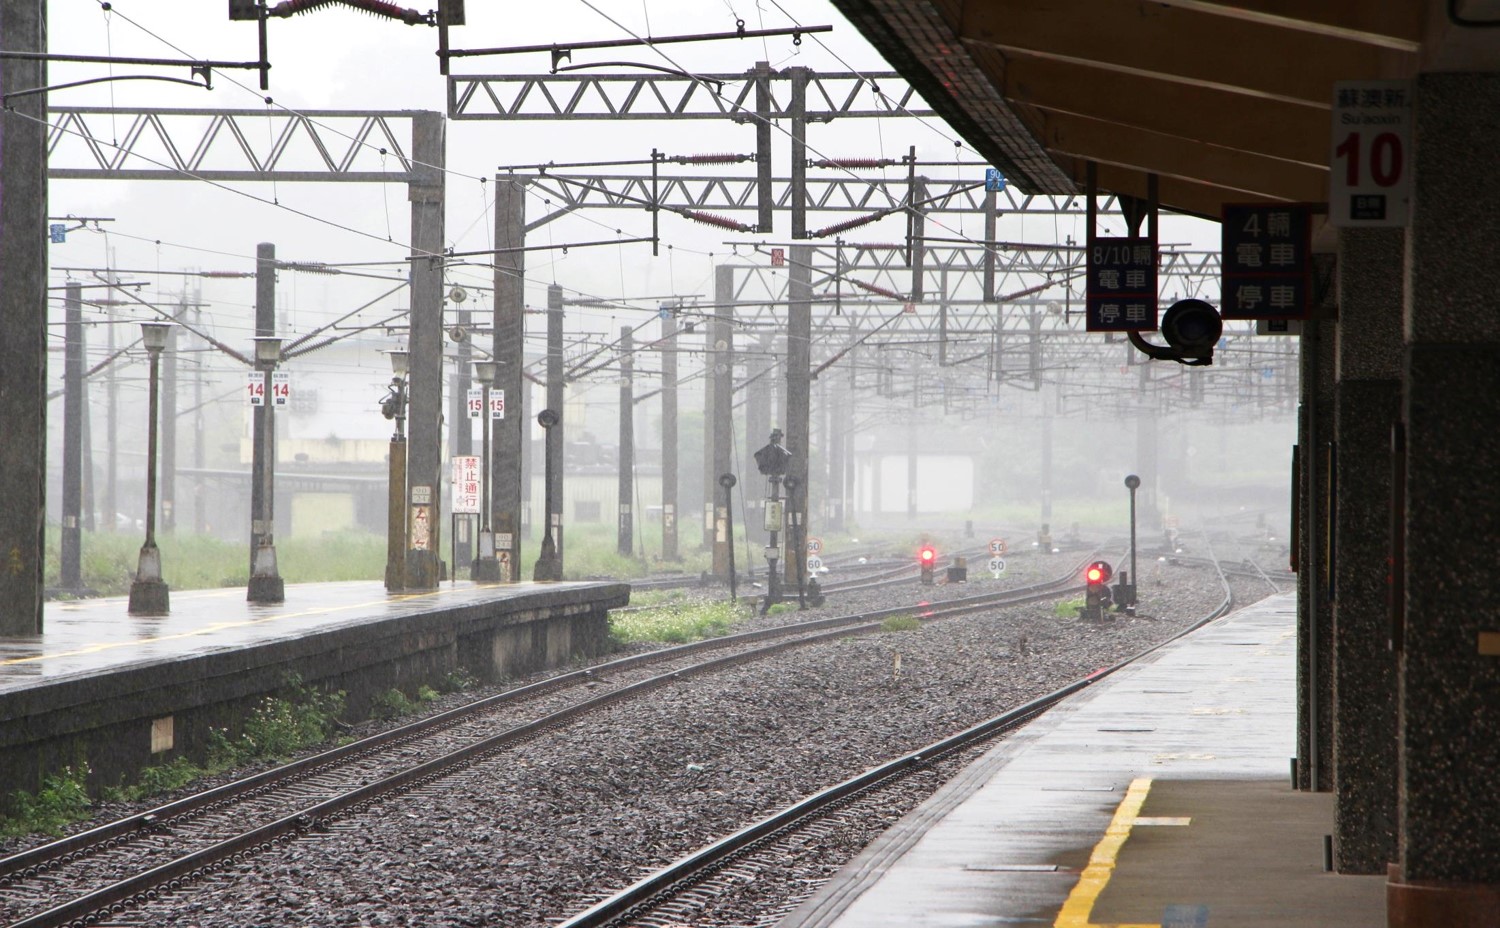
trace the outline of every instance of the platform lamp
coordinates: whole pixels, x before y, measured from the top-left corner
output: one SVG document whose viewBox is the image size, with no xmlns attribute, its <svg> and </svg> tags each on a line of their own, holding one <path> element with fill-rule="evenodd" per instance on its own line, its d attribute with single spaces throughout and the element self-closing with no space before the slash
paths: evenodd
<svg viewBox="0 0 1500 928">
<path fill-rule="evenodd" d="M 533 579 L 537 581 L 557 581 L 562 579 L 562 566 L 554 536 L 554 528 L 560 531 L 561 525 L 560 513 L 552 511 L 557 469 L 561 467 L 561 461 L 554 459 L 551 442 L 546 442 L 545 447 L 544 466 L 545 470 L 544 495 L 545 531 L 539 558 L 534 566 Z M 557 411 L 547 408 L 538 413 L 537 421 L 546 433 L 560 424 L 560 416 Z"/>
<path fill-rule="evenodd" d="M 482 428 L 482 485 L 481 522 L 478 540 L 478 553 L 471 567 L 471 579 L 476 582 L 498 583 L 502 580 L 491 524 L 491 390 L 496 380 L 499 364 L 493 360 L 474 361 L 475 375 L 483 389 L 483 404 L 481 416 Z"/>
<path fill-rule="evenodd" d="M 407 461 L 405 427 L 407 395 L 407 378 L 409 371 L 409 352 L 398 347 L 387 352 L 393 374 L 387 394 L 380 402 L 383 417 L 395 421 L 395 429 L 390 440 L 388 456 L 388 478 L 387 561 L 385 573 L 385 588 L 394 593 L 405 588 L 406 530 L 406 465 Z"/>
<path fill-rule="evenodd" d="M 256 369 L 263 374 L 265 404 L 255 410 L 254 424 L 255 430 L 252 471 L 253 493 L 251 571 L 247 591 L 247 602 L 261 604 L 276 604 L 284 601 L 284 583 L 279 574 L 274 543 L 274 508 L 275 438 L 274 411 L 276 403 L 273 373 L 281 360 L 282 336 L 254 336 L 254 357 Z"/>
<path fill-rule="evenodd" d="M 162 577 L 160 553 L 154 538 L 157 487 L 157 460 L 160 357 L 166 346 L 173 324 L 169 322 L 141 322 L 142 340 L 148 353 L 150 369 L 149 375 L 146 531 L 145 540 L 139 554 L 138 569 L 129 592 L 128 613 L 132 615 L 165 615 L 169 613 L 169 590 Z"/>
</svg>

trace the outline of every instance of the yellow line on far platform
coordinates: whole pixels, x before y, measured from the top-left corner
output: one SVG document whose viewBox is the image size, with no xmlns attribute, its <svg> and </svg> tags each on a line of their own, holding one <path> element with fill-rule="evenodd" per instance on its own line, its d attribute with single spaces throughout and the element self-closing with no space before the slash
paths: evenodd
<svg viewBox="0 0 1500 928">
<path fill-rule="evenodd" d="M 246 627 L 294 618 L 301 618 L 378 605 L 499 587 L 501 584 L 481 584 L 460 589 L 450 588 L 406 594 L 388 594 L 384 599 L 304 610 L 300 612 L 282 613 L 236 622 L 219 622 L 173 634 L 91 645 L 81 648 L 26 657 L 0 660 L 0 666 L 34 663 L 98 653 L 105 651 L 204 635 L 233 628 Z"/>
<path fill-rule="evenodd" d="M 1160 923 L 1141 923 L 1096 925 L 1090 920 L 1096 903 L 1113 875 L 1119 853 L 1137 820 L 1152 783 L 1151 778 L 1137 778 L 1130 785 L 1106 830 L 1104 837 L 1095 845 L 1087 865 L 1054 922 L 1054 928 L 1161 928 Z"/>
</svg>

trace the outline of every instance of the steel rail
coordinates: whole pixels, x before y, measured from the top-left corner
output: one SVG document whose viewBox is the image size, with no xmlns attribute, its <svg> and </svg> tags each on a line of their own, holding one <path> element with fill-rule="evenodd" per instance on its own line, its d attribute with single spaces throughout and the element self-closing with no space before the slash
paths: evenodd
<svg viewBox="0 0 1500 928">
<path fill-rule="evenodd" d="M 0 876 L 36 877 L 59 863 L 69 863 L 165 828 L 172 820 L 222 806 L 238 797 L 258 795 L 281 783 L 303 779 L 349 759 L 450 726 L 490 708 L 617 671 L 699 652 L 778 638 L 787 639 L 674 670 L 599 695 L 314 804 L 12 923 L 10 928 L 48 928 L 83 923 L 137 906 L 233 863 L 322 828 L 332 819 L 360 811 L 383 797 L 421 785 L 481 760 L 484 756 L 606 706 L 690 676 L 707 673 L 813 643 L 879 631 L 885 618 L 913 613 L 912 606 L 899 606 L 752 631 L 618 659 L 514 690 L 135 815 L 0 860 Z M 1063 577 L 1030 586 L 928 605 L 918 616 L 923 621 L 1042 601 L 1070 592 L 1077 570 Z"/>
<path fill-rule="evenodd" d="M 813 795 L 701 849 L 664 868 L 558 924 L 553 928 L 597 928 L 620 926 L 643 915 L 644 910 L 670 897 L 679 888 L 686 888 L 708 872 L 723 866 L 731 859 L 751 853 L 761 843 L 781 832 L 800 826 L 841 803 L 890 784 L 955 751 L 962 750 L 1017 727 L 1065 699 L 1230 612 L 1234 603 L 1232 590 L 1221 569 L 1218 575 L 1226 597 L 1217 607 L 1176 634 L 1129 657 L 991 719 L 871 769 Z"/>
</svg>

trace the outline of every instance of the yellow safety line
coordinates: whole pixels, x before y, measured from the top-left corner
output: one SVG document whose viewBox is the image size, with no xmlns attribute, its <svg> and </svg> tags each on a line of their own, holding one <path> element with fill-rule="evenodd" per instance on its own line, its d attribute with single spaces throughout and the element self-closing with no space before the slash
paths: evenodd
<svg viewBox="0 0 1500 928">
<path fill-rule="evenodd" d="M 1117 809 L 1103 837 L 1094 847 L 1087 865 L 1054 922 L 1054 928 L 1160 928 L 1160 923 L 1097 925 L 1091 922 L 1092 911 L 1099 897 L 1107 886 L 1113 874 L 1119 852 L 1128 837 L 1148 794 L 1152 782 L 1151 778 L 1138 778 L 1132 782 Z"/>
<path fill-rule="evenodd" d="M 86 655 L 144 644 L 182 639 L 238 627 L 247 627 L 281 620 L 325 614 L 376 605 L 495 588 L 501 584 L 485 584 L 461 589 L 451 588 L 410 594 L 388 595 L 385 599 L 266 616 L 239 622 L 216 623 L 174 634 L 107 643 L 101 643 L 69 651 L 56 652 L 28 657 L 0 660 L 0 666 L 41 662 L 54 659 Z"/>
</svg>

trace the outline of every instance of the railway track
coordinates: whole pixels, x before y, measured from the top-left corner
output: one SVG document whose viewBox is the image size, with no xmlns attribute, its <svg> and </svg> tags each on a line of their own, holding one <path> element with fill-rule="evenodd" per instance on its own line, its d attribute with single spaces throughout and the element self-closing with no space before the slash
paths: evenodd
<svg viewBox="0 0 1500 928">
<path fill-rule="evenodd" d="M 22 852 L 0 860 L 0 888 L 5 916 L 15 928 L 93 924 L 105 918 L 117 920 L 129 911 L 279 845 L 322 833 L 331 823 L 363 814 L 381 799 L 425 785 L 583 715 L 680 680 L 815 642 L 880 630 L 882 619 L 914 612 L 910 605 L 780 626 L 624 658 L 511 691 Z M 1019 589 L 994 592 L 926 606 L 919 616 L 925 621 L 1049 599 L 1077 592 L 1077 568 L 1055 579 Z M 613 682 L 663 663 L 670 667 L 493 732 L 501 714 L 569 688 Z M 704 652 L 727 649 L 731 652 L 705 661 L 696 659 Z"/>
<path fill-rule="evenodd" d="M 712 922 L 703 912 L 755 882 L 760 874 L 777 870 L 794 853 L 791 846 L 806 841 L 806 834 L 837 831 L 840 822 L 872 817 L 866 806 L 877 807 L 886 802 L 885 794 L 907 788 L 912 777 L 1021 726 L 1063 700 L 1163 646 L 1230 612 L 1234 606 L 1234 594 L 1222 565 L 1211 558 L 1225 595 L 1219 605 L 1173 637 L 961 732 L 891 760 L 815 794 L 696 851 L 558 924 L 555 928 L 658 928 L 665 925 L 700 925 Z"/>
</svg>

